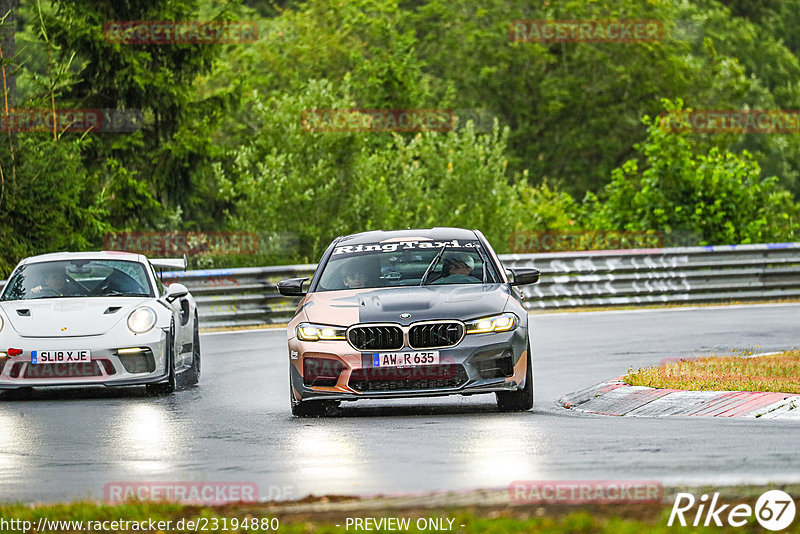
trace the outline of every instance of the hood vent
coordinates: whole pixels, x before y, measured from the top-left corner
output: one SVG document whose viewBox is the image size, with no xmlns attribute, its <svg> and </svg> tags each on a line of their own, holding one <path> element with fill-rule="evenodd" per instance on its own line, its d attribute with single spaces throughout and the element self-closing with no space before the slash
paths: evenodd
<svg viewBox="0 0 800 534">
<path fill-rule="evenodd" d="M 119 306 L 113 306 L 108 308 L 107 308 L 104 314 L 113 314 L 119 311 L 122 308 Z"/>
<path fill-rule="evenodd" d="M 24 317 L 30 317 L 31 315 L 30 309 L 17 309 L 16 311 L 19 316 Z"/>
</svg>

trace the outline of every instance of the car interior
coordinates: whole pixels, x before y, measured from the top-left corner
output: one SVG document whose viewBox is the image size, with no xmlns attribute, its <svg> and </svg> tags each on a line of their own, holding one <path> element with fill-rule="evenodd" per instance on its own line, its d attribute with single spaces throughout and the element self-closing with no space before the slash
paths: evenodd
<svg viewBox="0 0 800 534">
<path fill-rule="evenodd" d="M 425 273 L 438 251 L 431 251 L 401 251 L 389 253 L 360 255 L 348 258 L 330 261 L 326 267 L 319 284 L 319 289 L 325 291 L 350 289 L 344 282 L 345 273 L 357 270 L 366 273 L 366 288 L 377 288 L 403 286 L 419 286 Z M 470 251 L 475 263 L 470 276 L 475 277 L 475 283 L 481 283 L 483 279 L 483 264 L 479 254 Z M 431 284 L 446 275 L 443 262 L 441 257 L 428 275 L 427 284 Z"/>
</svg>

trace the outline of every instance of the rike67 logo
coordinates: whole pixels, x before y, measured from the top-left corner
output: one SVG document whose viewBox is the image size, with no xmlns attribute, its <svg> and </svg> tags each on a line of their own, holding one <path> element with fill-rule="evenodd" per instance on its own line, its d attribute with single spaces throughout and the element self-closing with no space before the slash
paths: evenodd
<svg viewBox="0 0 800 534">
<path fill-rule="evenodd" d="M 721 527 L 725 525 L 740 527 L 746 525 L 753 517 L 763 528 L 773 531 L 783 530 L 790 526 L 794 520 L 796 512 L 796 506 L 792 497 L 782 490 L 771 490 L 761 494 L 753 508 L 748 504 L 721 504 L 719 500 L 719 493 L 715 493 L 709 498 L 709 494 L 703 494 L 698 501 L 691 493 L 678 493 L 668 521 L 668 526 L 673 526 L 675 519 L 682 526 L 716 526 Z"/>
</svg>

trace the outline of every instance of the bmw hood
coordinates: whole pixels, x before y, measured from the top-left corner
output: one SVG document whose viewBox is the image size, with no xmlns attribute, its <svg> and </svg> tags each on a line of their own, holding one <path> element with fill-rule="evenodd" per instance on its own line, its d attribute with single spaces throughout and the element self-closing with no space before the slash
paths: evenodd
<svg viewBox="0 0 800 534">
<path fill-rule="evenodd" d="M 321 292 L 309 294 L 302 305 L 309 322 L 346 326 L 357 323 L 372 322 L 388 322 L 406 325 L 420 321 L 442 319 L 454 319 L 467 320 L 500 313 L 504 311 L 510 295 L 508 286 L 502 284 L 470 285 L 433 285 Z"/>
<path fill-rule="evenodd" d="M 39 299 L 1 302 L 0 306 L 11 327 L 23 337 L 72 337 L 101 335 L 111 330 L 121 321 L 125 321 L 132 310 L 141 305 L 149 303 L 152 299 L 127 297 L 91 297 L 93 298 Z"/>
</svg>

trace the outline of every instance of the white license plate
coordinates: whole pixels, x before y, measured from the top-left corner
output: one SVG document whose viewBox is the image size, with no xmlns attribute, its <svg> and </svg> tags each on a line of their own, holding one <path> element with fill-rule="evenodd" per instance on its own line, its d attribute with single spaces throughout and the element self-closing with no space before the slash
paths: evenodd
<svg viewBox="0 0 800 534">
<path fill-rule="evenodd" d="M 59 350 L 55 351 L 31 351 L 31 364 L 66 363 L 84 363 L 91 362 L 91 355 L 90 350 Z"/>
<path fill-rule="evenodd" d="M 397 352 L 373 353 L 373 368 L 394 367 L 407 367 L 423 365 L 439 365 L 439 351 L 434 351 L 418 352 Z"/>
</svg>

